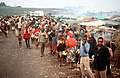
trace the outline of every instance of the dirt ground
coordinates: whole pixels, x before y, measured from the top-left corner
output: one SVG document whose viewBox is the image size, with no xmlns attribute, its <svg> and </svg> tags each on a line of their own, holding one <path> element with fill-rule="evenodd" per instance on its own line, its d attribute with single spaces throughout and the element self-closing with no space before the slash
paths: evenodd
<svg viewBox="0 0 120 78">
<path fill-rule="evenodd" d="M 59 62 L 57 60 L 57 56 L 53 55 L 55 56 L 49 54 L 50 51 L 48 47 L 45 48 L 45 53 L 43 57 L 40 57 L 40 46 L 36 51 L 34 44 L 31 44 L 31 49 L 27 49 L 26 50 L 24 40 L 22 46 L 21 50 L 20 48 L 19 48 L 17 39 L 14 33 L 13 35 L 11 31 L 10 33 L 9 31 L 8 38 L 3 37 L 5 36 L 0 36 L 0 78 L 81 78 L 81 74 L 79 68 L 69 69 L 69 64 L 66 63 L 65 66 L 60 67 L 59 64 Z M 120 78 L 120 70 L 114 68 L 114 64 L 112 70 L 113 74 L 108 78 Z"/>
</svg>

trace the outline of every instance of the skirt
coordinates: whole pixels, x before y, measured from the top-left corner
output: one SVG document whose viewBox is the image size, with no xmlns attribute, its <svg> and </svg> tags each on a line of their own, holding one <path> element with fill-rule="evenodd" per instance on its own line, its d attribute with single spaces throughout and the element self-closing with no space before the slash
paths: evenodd
<svg viewBox="0 0 120 78">
<path fill-rule="evenodd" d="M 56 44 L 52 44 L 52 46 L 51 50 L 56 51 L 57 49 L 57 45 Z"/>
<path fill-rule="evenodd" d="M 68 53 L 69 52 L 67 56 L 67 60 L 66 58 L 67 62 L 75 62 L 75 55 L 76 57 L 75 50 L 76 52 L 75 47 L 70 48 L 72 49 L 68 49 Z"/>
</svg>

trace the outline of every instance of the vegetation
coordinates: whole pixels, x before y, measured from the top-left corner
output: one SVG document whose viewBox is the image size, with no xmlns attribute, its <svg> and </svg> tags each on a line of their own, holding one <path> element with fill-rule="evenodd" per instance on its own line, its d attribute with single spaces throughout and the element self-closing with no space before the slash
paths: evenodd
<svg viewBox="0 0 120 78">
<path fill-rule="evenodd" d="M 0 6 L 8 6 L 3 2 L 2 3 L 1 1 Z"/>
</svg>

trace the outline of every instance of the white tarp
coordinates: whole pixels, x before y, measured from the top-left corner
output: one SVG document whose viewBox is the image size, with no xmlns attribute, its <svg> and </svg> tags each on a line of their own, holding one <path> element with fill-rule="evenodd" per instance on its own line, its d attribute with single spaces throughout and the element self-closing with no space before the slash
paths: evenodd
<svg viewBox="0 0 120 78">
<path fill-rule="evenodd" d="M 44 16 L 44 12 L 42 11 L 33 11 L 35 12 L 30 12 L 30 15 L 39 16 Z"/>
<path fill-rule="evenodd" d="M 98 21 L 88 22 L 80 23 L 80 25 L 91 26 L 98 26 L 105 25 L 105 22 L 101 20 L 96 20 Z"/>
<path fill-rule="evenodd" d="M 80 23 L 80 25 L 91 26 L 100 26 L 104 25 L 102 26 L 106 25 L 109 26 L 110 25 L 111 26 L 120 25 L 120 22 L 110 21 L 106 20 L 108 21 L 104 20 L 105 21 L 101 20 L 97 20 L 97 21 L 90 22 L 86 22 Z"/>
</svg>

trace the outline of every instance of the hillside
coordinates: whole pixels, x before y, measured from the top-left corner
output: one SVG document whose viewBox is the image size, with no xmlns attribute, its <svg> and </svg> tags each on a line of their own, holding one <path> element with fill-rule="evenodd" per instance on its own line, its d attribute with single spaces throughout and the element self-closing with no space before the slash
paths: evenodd
<svg viewBox="0 0 120 78">
<path fill-rule="evenodd" d="M 0 9 L 0 15 L 5 16 L 9 15 L 8 16 L 18 15 L 22 15 L 26 14 L 30 12 L 37 11 L 44 11 L 45 14 L 51 13 L 54 14 L 60 13 L 65 9 L 53 8 L 27 8 L 15 7 L 11 7 L 1 6 Z"/>
</svg>

